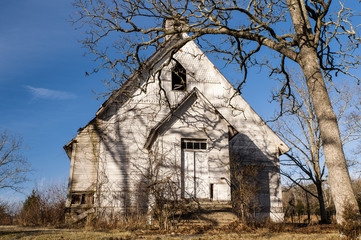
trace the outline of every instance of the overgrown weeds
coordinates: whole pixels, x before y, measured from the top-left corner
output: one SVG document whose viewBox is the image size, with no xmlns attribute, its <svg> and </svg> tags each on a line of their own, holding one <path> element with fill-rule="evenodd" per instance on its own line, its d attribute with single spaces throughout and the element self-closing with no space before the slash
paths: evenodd
<svg viewBox="0 0 361 240">
<path fill-rule="evenodd" d="M 88 229 L 103 230 L 108 230 L 119 229 L 132 231 L 146 229 L 148 228 L 147 220 L 146 220 L 145 216 L 137 215 L 138 214 L 133 214 L 126 216 L 124 216 L 120 214 L 110 214 L 106 216 L 102 214 L 99 215 L 89 216 L 84 226 Z"/>
</svg>

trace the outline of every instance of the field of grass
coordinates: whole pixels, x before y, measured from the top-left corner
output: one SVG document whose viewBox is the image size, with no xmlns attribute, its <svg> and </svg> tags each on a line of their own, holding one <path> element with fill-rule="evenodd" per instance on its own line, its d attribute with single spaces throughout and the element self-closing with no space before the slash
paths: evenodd
<svg viewBox="0 0 361 240">
<path fill-rule="evenodd" d="M 113 230 L 105 231 L 93 230 L 84 228 L 78 229 L 60 228 L 62 229 L 50 228 L 7 226 L 0 226 L 0 239 L 34 239 L 38 240 L 53 239 L 100 239 L 104 240 L 137 239 L 152 239 L 156 240 L 161 239 L 205 239 L 203 240 L 212 239 L 222 240 L 235 239 L 271 239 L 278 240 L 282 239 L 289 240 L 308 239 L 306 240 L 321 239 L 338 239 L 338 233 L 336 229 L 332 227 L 312 226 L 300 228 L 289 228 L 279 229 L 261 228 L 248 232 L 241 231 L 236 229 L 231 230 L 224 228 L 195 229 L 198 227 L 195 225 L 193 230 L 190 226 L 184 230 L 177 229 L 175 232 L 163 232 L 155 230 L 145 230 L 125 231 Z"/>
</svg>

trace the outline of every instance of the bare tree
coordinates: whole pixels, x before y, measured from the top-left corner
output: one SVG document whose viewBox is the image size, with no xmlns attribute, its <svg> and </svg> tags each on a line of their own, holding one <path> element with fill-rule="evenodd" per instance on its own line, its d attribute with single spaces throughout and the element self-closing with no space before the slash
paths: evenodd
<svg viewBox="0 0 361 240">
<path fill-rule="evenodd" d="M 19 224 L 26 226 L 46 225 L 51 226 L 60 226 L 64 225 L 65 215 L 66 185 L 65 182 L 54 182 L 41 186 L 37 186 L 33 189 L 31 194 L 27 196 L 26 200 L 22 204 L 21 208 L 18 213 L 17 219 Z"/>
<path fill-rule="evenodd" d="M 156 0 L 152 1 L 108 0 L 75 0 L 74 6 L 78 8 L 72 21 L 86 29 L 88 35 L 82 42 L 101 64 L 95 71 L 102 69 L 110 69 L 114 76 L 106 82 L 111 90 L 117 89 L 133 74 L 141 73 L 145 67 L 152 70 L 159 62 L 153 61 L 153 66 L 148 66 L 150 62 L 143 62 L 155 49 L 164 48 L 164 54 L 159 61 L 169 58 L 188 42 L 195 40 L 205 49 L 219 54 L 229 63 L 237 63 L 245 78 L 236 87 L 239 92 L 246 79 L 248 68 L 254 65 L 264 64 L 272 68 L 271 74 L 280 74 L 284 76 L 283 86 L 276 97 L 282 105 L 284 97 L 292 97 L 286 65 L 288 63 L 297 63 L 305 77 L 308 91 L 312 101 L 319 126 L 325 156 L 328 167 L 330 184 L 337 211 L 337 220 L 341 223 L 344 204 L 348 202 L 357 208 L 356 200 L 352 190 L 336 116 L 326 89 L 325 80 L 331 80 L 333 73 L 341 73 L 350 75 L 359 80 L 351 71 L 358 67 L 360 59 L 354 52 L 360 42 L 358 27 L 353 25 L 353 11 L 336 2 L 331 6 L 332 0 L 245 0 L 241 1 L 217 0 Z M 265 48 L 273 50 L 279 58 L 263 61 L 256 56 Z M 162 24 L 165 19 L 174 24 Z M 335 14 L 330 13 L 334 10 Z"/>
<path fill-rule="evenodd" d="M 21 184 L 27 181 L 26 175 L 30 170 L 29 164 L 23 156 L 21 152 L 22 150 L 22 139 L 18 137 L 11 135 L 6 131 L 0 129 L 0 189 L 4 189 L 21 190 Z"/>
<path fill-rule="evenodd" d="M 321 220 L 322 224 L 328 222 L 323 192 L 323 183 L 326 179 L 326 167 L 323 154 L 322 143 L 319 126 L 316 117 L 314 108 L 306 88 L 304 79 L 298 79 L 296 78 L 291 80 L 291 86 L 294 91 L 294 101 L 286 101 L 284 106 L 286 110 L 291 110 L 295 106 L 299 106 L 295 114 L 285 115 L 279 118 L 275 126 L 276 131 L 286 142 L 292 149 L 292 153 L 286 153 L 287 158 L 281 161 L 282 167 L 281 174 L 289 179 L 292 183 L 297 185 L 307 193 L 318 199 L 320 210 Z M 337 87 L 332 83 L 328 85 L 328 91 L 330 95 L 332 104 L 336 112 L 339 123 L 342 130 L 342 141 L 344 145 L 360 138 L 358 134 L 361 130 L 359 123 L 361 116 L 353 111 L 355 104 L 355 90 L 351 90 L 346 84 L 342 87 Z M 309 188 L 304 187 L 310 182 L 315 185 L 316 193 Z"/>
</svg>

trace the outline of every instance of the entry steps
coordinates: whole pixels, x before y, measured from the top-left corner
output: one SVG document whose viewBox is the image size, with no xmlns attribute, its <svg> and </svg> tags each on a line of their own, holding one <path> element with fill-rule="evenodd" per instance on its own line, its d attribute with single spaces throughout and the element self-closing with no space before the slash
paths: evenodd
<svg viewBox="0 0 361 240">
<path fill-rule="evenodd" d="M 204 202 L 192 203 L 192 206 L 190 206 L 190 210 L 188 213 L 181 216 L 177 225 L 186 225 L 191 224 L 204 225 L 208 225 L 219 226 L 228 225 L 233 222 L 238 220 L 238 218 L 232 211 L 232 205 L 228 202 L 220 202 L 206 201 Z"/>
</svg>

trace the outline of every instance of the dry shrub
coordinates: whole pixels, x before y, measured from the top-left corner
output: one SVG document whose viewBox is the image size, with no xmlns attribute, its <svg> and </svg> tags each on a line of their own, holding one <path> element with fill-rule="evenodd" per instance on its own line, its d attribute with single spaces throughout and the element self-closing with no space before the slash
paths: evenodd
<svg viewBox="0 0 361 240">
<path fill-rule="evenodd" d="M 117 229 L 133 231 L 135 230 L 146 229 L 148 226 L 146 216 L 138 214 L 133 213 L 126 216 L 123 215 L 125 214 L 111 212 L 98 213 L 91 216 L 88 216 L 85 225 L 86 229 L 87 228 L 99 230 L 108 230 Z"/>
<path fill-rule="evenodd" d="M 223 230 L 227 232 L 232 232 L 241 233 L 248 232 L 252 232 L 256 231 L 257 227 L 257 225 L 255 224 L 251 224 L 249 223 L 245 224 L 244 222 L 240 221 L 235 221 L 231 223 L 222 227 L 222 231 Z"/>
<path fill-rule="evenodd" d="M 294 230 L 294 224 L 290 224 L 276 223 L 271 221 L 267 221 L 266 223 L 265 221 L 265 226 L 268 230 L 268 231 L 273 233 L 288 232 L 293 232 Z"/>
<path fill-rule="evenodd" d="M 10 225 L 14 224 L 14 212 L 15 206 L 6 202 L 2 201 L 0 201 L 0 225 Z"/>
<path fill-rule="evenodd" d="M 18 216 L 18 221 L 20 225 L 27 226 L 34 226 L 41 225 L 42 223 L 42 214 L 40 201 L 40 196 L 35 189 L 34 189 L 31 194 L 27 198 L 24 203 L 19 215 Z"/>
<path fill-rule="evenodd" d="M 246 165 L 239 162 L 232 162 L 233 168 L 231 179 L 232 179 L 232 208 L 235 214 L 239 217 L 243 224 L 252 224 L 258 220 L 256 214 L 259 209 L 258 199 L 257 199 L 259 188 L 259 179 L 260 165 Z"/>
<path fill-rule="evenodd" d="M 149 169 L 144 175 L 146 181 L 147 197 L 149 197 L 150 209 L 150 213 L 152 217 L 152 224 L 157 226 L 163 230 L 172 230 L 176 224 L 184 215 L 188 215 L 191 212 L 192 204 L 189 204 L 181 198 L 181 188 L 178 183 L 174 180 L 174 176 L 182 173 L 180 173 L 177 165 L 174 165 L 173 160 L 168 158 L 167 154 L 160 154 L 158 148 L 155 148 L 148 159 Z M 163 171 L 165 168 L 172 169 L 168 172 Z M 193 200 L 189 199 L 190 203 L 193 203 Z"/>
<path fill-rule="evenodd" d="M 37 188 L 32 191 L 31 195 L 28 196 L 23 205 L 18 215 L 17 219 L 19 224 L 25 226 L 55 226 L 55 227 L 63 225 L 65 220 L 65 209 L 66 191 L 65 184 L 55 183 L 57 184 L 51 184 L 41 188 Z"/>
<path fill-rule="evenodd" d="M 264 227 L 268 229 L 269 232 L 276 233 L 287 232 L 291 233 L 304 234 L 325 233 L 335 232 L 336 226 L 331 224 L 326 224 L 320 225 L 318 224 L 312 225 L 304 223 L 275 223 L 270 221 L 265 224 Z"/>
<path fill-rule="evenodd" d="M 178 226 L 178 224 L 182 222 L 186 222 L 192 219 L 197 218 L 197 214 L 201 211 L 199 204 L 195 199 L 188 199 L 186 200 L 178 198 L 172 198 L 175 200 L 171 200 L 166 197 L 159 197 L 155 199 L 155 204 L 153 205 L 151 215 L 152 215 L 153 223 L 152 221 L 153 226 L 157 226 L 159 229 L 168 231 L 170 230 L 174 231 Z"/>
<path fill-rule="evenodd" d="M 203 234 L 213 229 L 214 229 L 214 225 L 210 224 L 191 224 L 187 225 L 179 226 L 171 231 L 174 233 L 176 233 L 180 235 L 185 234 L 195 235 L 196 234 Z M 166 232 L 168 231 L 162 230 Z"/>
<path fill-rule="evenodd" d="M 353 206 L 349 203 L 347 203 L 344 210 L 343 215 L 344 221 L 339 226 L 339 230 L 342 235 L 347 239 L 349 240 L 354 239 L 358 239 L 361 235 L 361 216 L 359 212 L 355 211 Z"/>
</svg>

